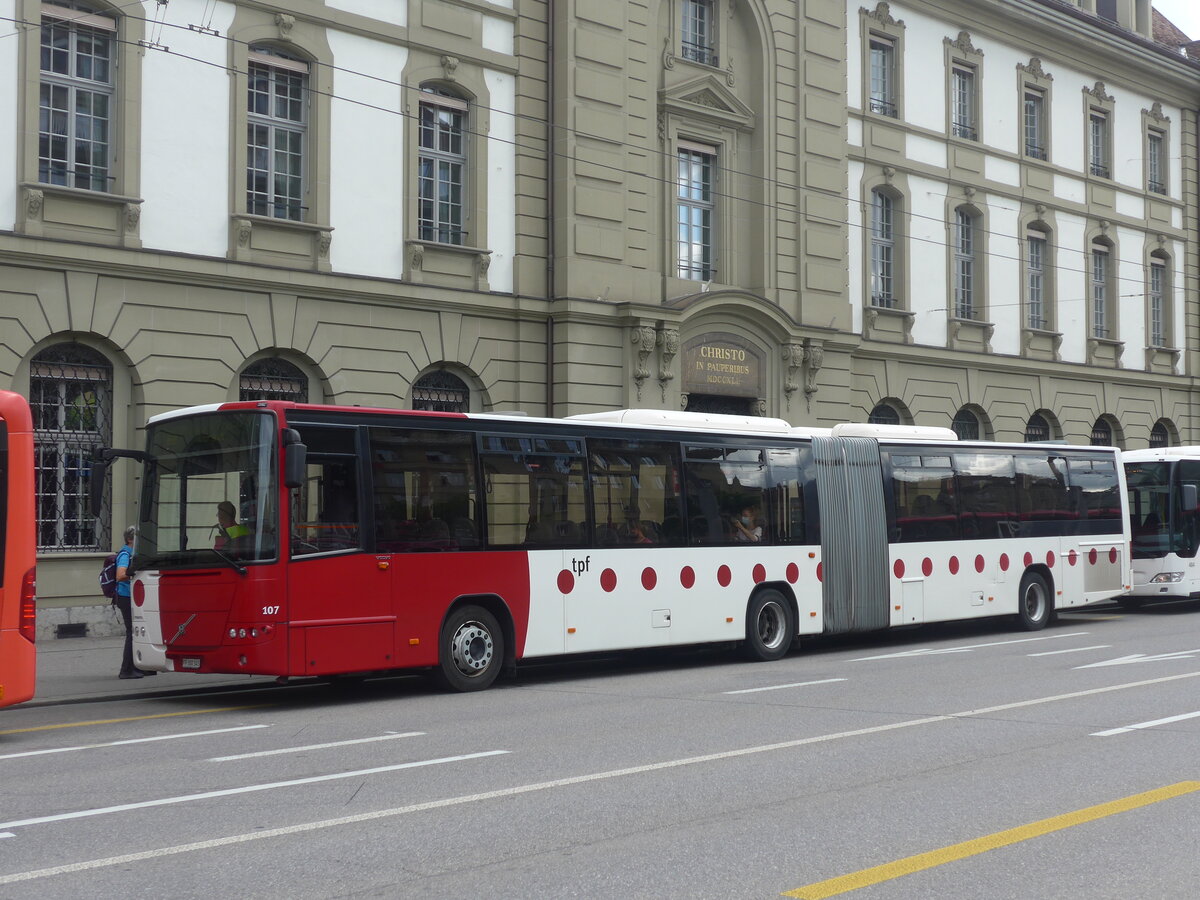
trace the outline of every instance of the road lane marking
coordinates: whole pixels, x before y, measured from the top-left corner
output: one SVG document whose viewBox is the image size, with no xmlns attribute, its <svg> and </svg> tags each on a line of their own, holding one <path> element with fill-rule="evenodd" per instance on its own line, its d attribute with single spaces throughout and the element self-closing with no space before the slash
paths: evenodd
<svg viewBox="0 0 1200 900">
<path fill-rule="evenodd" d="M 788 688 L 842 682 L 848 680 L 844 678 L 830 678 L 820 680 L 768 686 L 749 689 L 736 690 L 722 692 L 726 695 L 733 695 L 776 690 Z"/>
<path fill-rule="evenodd" d="M 424 732 L 410 732 L 406 733 L 397 733 L 367 738 L 278 749 L 212 758 L 207 761 L 222 762 L 277 755 L 347 746 L 424 735 Z"/>
<path fill-rule="evenodd" d="M 867 887 L 1058 831 L 1150 805 L 1200 790 L 1200 781 L 1186 781 L 1009 829 L 986 836 L 891 862 L 785 892 L 782 896 L 810 900 L 819 900 Z"/>
<path fill-rule="evenodd" d="M 1 760 L 101 748 L 178 739 L 267 728 L 271 726 L 264 724 L 253 725 L 185 733 L 80 745 L 47 749 L 0 755 Z"/>
<path fill-rule="evenodd" d="M 1091 734 L 1090 736 L 1110 736 L 1185 720 L 1193 718 L 1200 717 L 1200 712 L 1188 713 L 1112 729 Z"/>
<path fill-rule="evenodd" d="M 701 756 L 554 780 L 341 817 L 229 836 L 0 876 L 0 885 L 129 864 L 140 861 L 246 843 L 258 840 L 292 835 L 480 802 L 600 781 L 722 760 L 899 729 L 1086 696 L 1200 677 L 1198 671 L 1042 698 L 1037 698 L 945 716 L 936 716 L 845 732 L 735 750 Z"/>
<path fill-rule="evenodd" d="M 155 719 L 197 715 L 212 713 L 265 708 L 276 704 L 256 704 L 252 705 L 225 707 L 138 716 L 67 723 L 6 730 L 0 731 L 0 735 L 8 735 L 86 726 L 114 724 Z"/>
<path fill-rule="evenodd" d="M 382 773 L 507 754 L 507 750 L 494 750 L 429 760 L 418 761 L 276 782 L 252 785 L 131 803 L 0 823 L 0 829 L 16 828 L 128 811 L 245 794 L 280 788 L 319 783 Z"/>
<path fill-rule="evenodd" d="M 887 654 L 852 659 L 851 661 L 870 661 L 874 660 L 966 652 L 975 649 L 1031 642 L 1050 640 L 1087 635 L 1090 632 L 1075 632 L 993 642 L 940 648 L 920 648 Z"/>
<path fill-rule="evenodd" d="M 1194 659 L 1196 654 L 1200 654 L 1200 649 L 1193 649 L 1162 654 L 1152 655 L 1137 653 L 1118 658 L 1075 667 L 1079 669 L 1111 666 L 1147 662 L 1187 660 Z"/>
<path fill-rule="evenodd" d="M 1027 654 L 1030 657 L 1037 657 L 1070 653 L 1081 652 L 1100 649 L 1106 649 L 1111 647 L 1111 645 L 1094 645 L 1094 646 L 1074 648 Z"/>
</svg>

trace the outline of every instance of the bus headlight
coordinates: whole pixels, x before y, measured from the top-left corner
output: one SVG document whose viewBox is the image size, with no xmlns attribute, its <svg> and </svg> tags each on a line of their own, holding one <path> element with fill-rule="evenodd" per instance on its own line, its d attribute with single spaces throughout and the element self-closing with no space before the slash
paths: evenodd
<svg viewBox="0 0 1200 900">
<path fill-rule="evenodd" d="M 1150 584 L 1160 584 L 1177 583 L 1182 581 L 1184 572 L 1165 572 L 1157 575 L 1151 579 Z"/>
</svg>

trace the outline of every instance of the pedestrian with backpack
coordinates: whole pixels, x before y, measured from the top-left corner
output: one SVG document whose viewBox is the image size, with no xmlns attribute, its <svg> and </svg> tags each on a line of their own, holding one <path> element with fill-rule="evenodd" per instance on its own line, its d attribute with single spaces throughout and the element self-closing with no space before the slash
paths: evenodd
<svg viewBox="0 0 1200 900">
<path fill-rule="evenodd" d="M 122 616 L 125 628 L 125 638 L 122 662 L 119 679 L 134 679 L 156 674 L 152 671 L 143 671 L 134 666 L 132 650 L 132 620 L 131 599 L 133 546 L 137 528 L 131 525 L 124 530 L 124 546 L 116 553 L 115 593 L 114 601 Z"/>
</svg>

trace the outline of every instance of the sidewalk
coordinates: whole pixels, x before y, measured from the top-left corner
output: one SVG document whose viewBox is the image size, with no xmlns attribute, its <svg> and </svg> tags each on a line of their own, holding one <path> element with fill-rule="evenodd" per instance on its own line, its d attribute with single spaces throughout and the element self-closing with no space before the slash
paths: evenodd
<svg viewBox="0 0 1200 900">
<path fill-rule="evenodd" d="M 256 684 L 264 686 L 274 684 L 274 679 L 267 676 L 163 673 L 138 679 L 118 679 L 124 640 L 123 636 L 50 639 L 38 641 L 36 692 L 34 698 L 22 707 L 52 705 L 67 702 L 86 702 L 184 692 L 206 687 Z"/>
</svg>

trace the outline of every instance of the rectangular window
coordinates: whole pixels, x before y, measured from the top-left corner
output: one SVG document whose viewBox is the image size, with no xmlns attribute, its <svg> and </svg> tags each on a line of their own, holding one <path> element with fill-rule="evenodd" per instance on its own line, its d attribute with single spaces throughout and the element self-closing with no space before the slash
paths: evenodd
<svg viewBox="0 0 1200 900">
<path fill-rule="evenodd" d="M 711 281 L 715 272 L 714 221 L 715 206 L 714 191 L 717 158 L 715 148 L 681 144 L 677 153 L 677 277 L 693 280 Z"/>
<path fill-rule="evenodd" d="M 1031 158 L 1044 160 L 1048 158 L 1045 128 L 1045 97 L 1042 91 L 1026 89 L 1024 96 L 1023 119 L 1024 154 Z"/>
<path fill-rule="evenodd" d="M 980 452 L 976 453 L 955 453 L 954 466 L 957 476 L 959 514 L 962 537 L 969 539 L 1015 537 L 1018 530 L 1015 466 L 1012 453 Z"/>
<path fill-rule="evenodd" d="M 685 59 L 715 67 L 719 63 L 715 48 L 715 19 L 714 0 L 682 0 L 682 27 L 681 56 Z"/>
<path fill-rule="evenodd" d="M 1063 457 L 1017 453 L 1015 457 L 1016 489 L 1020 537 L 1052 536 L 1072 533 L 1075 514 L 1067 481 L 1067 463 Z"/>
<path fill-rule="evenodd" d="M 87 16 L 88 22 L 98 27 L 51 17 L 44 6 L 41 31 L 41 74 L 39 110 L 39 182 L 96 191 L 110 190 L 111 124 L 114 95 L 113 79 L 115 35 L 108 27 L 110 21 L 100 16 Z"/>
<path fill-rule="evenodd" d="M 954 263 L 955 317 L 962 319 L 974 319 L 976 314 L 975 295 L 975 246 L 974 221 L 972 216 L 963 209 L 956 212 Z"/>
<path fill-rule="evenodd" d="M 893 221 L 894 215 L 894 202 L 891 197 L 878 191 L 872 191 L 871 255 L 871 303 L 876 306 L 891 308 L 895 307 L 897 302 L 894 290 L 894 255 L 895 249 Z"/>
<path fill-rule="evenodd" d="M 1092 319 L 1092 337 L 1103 339 L 1108 337 L 1107 317 L 1108 307 L 1109 254 L 1106 248 L 1094 245 L 1091 254 Z"/>
<path fill-rule="evenodd" d="M 893 41 L 872 35 L 869 46 L 869 111 L 896 118 L 898 114 L 895 93 L 895 47 Z"/>
<path fill-rule="evenodd" d="M 297 221 L 304 219 L 304 156 L 308 99 L 307 90 L 307 66 L 300 61 L 253 50 L 248 69 L 247 122 L 247 213 Z"/>
<path fill-rule="evenodd" d="M 1027 308 L 1028 312 L 1027 323 L 1030 329 L 1042 329 L 1046 327 L 1044 286 L 1046 241 L 1043 237 L 1031 234 L 1026 238 L 1027 256 Z"/>
<path fill-rule="evenodd" d="M 418 226 L 420 239 L 444 244 L 461 245 L 465 244 L 464 213 L 466 153 L 467 103 L 457 98 L 425 91 L 420 107 L 418 181 Z"/>
<path fill-rule="evenodd" d="M 295 557 L 359 549 L 361 537 L 358 499 L 358 476 L 357 429 L 301 425 L 299 430 L 307 449 L 307 465 L 303 486 L 291 490 L 291 555 Z"/>
<path fill-rule="evenodd" d="M 1150 323 L 1149 343 L 1153 347 L 1165 347 L 1166 343 L 1164 311 L 1165 279 L 1166 270 L 1164 265 L 1159 262 L 1153 262 L 1150 267 L 1149 301 Z"/>
<path fill-rule="evenodd" d="M 480 509 L 477 502 L 473 436 L 467 433 L 374 427 L 370 429 L 370 447 L 373 483 L 376 548 L 378 552 L 397 552 L 474 549 L 480 545 L 479 532 Z"/>
<path fill-rule="evenodd" d="M 978 140 L 975 97 L 976 75 L 974 69 L 959 66 L 955 66 L 952 71 L 952 136 L 972 140 Z"/>
<path fill-rule="evenodd" d="M 913 542 L 956 539 L 960 537 L 954 474 L 949 456 L 942 454 L 922 455 L 908 450 L 884 452 L 890 466 L 896 522 L 896 539 L 900 542 Z"/>
<path fill-rule="evenodd" d="M 1162 194 L 1166 193 L 1164 158 L 1164 139 L 1162 133 L 1155 131 L 1150 131 L 1147 136 L 1147 189 L 1152 192 Z"/>
<path fill-rule="evenodd" d="M 597 546 L 683 545 L 685 536 L 679 493 L 679 447 L 673 443 L 624 439 L 589 439 L 587 443 L 590 462 L 593 516 Z"/>
<path fill-rule="evenodd" d="M 1090 168 L 1091 174 L 1106 178 L 1110 177 L 1109 156 L 1108 119 L 1107 114 L 1101 111 L 1091 110 L 1089 117 L 1089 144 Z"/>
<path fill-rule="evenodd" d="M 589 543 L 586 527 L 587 515 L 583 441 L 577 439 L 527 435 L 482 435 L 480 439 L 480 458 L 487 508 L 488 545 L 530 547 L 577 546 Z"/>
</svg>

